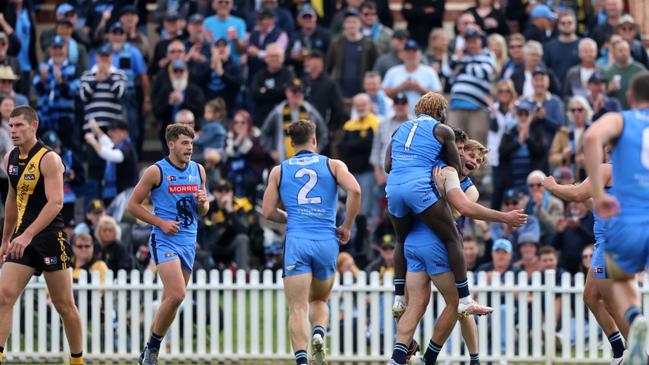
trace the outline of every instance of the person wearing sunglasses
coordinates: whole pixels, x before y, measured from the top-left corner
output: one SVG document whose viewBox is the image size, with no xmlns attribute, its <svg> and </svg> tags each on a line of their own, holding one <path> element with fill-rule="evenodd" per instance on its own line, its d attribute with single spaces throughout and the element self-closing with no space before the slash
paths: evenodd
<svg viewBox="0 0 649 365">
<path fill-rule="evenodd" d="M 574 171 L 576 180 L 581 181 L 585 176 L 585 171 L 583 171 L 583 164 L 584 160 L 582 147 L 583 135 L 586 129 L 591 124 L 593 112 L 587 100 L 582 96 L 575 96 L 570 99 L 568 110 L 568 115 L 569 125 L 561 127 L 554 137 L 550 150 L 549 160 L 550 166 L 553 169 L 560 167 L 569 167 Z"/>
<path fill-rule="evenodd" d="M 543 182 L 547 175 L 538 169 L 530 173 L 527 178 L 527 186 L 530 198 L 527 204 L 526 211 L 530 214 L 536 216 L 539 222 L 541 231 L 540 240 L 544 245 L 551 244 L 556 232 L 555 226 L 559 220 L 564 214 L 564 205 L 562 201 L 546 191 Z"/>
<path fill-rule="evenodd" d="M 76 284 L 80 276 L 82 271 L 86 271 L 89 279 L 93 272 L 95 271 L 99 272 L 100 278 L 100 283 L 104 283 L 106 274 L 108 267 L 104 261 L 96 258 L 94 254 L 94 246 L 92 237 L 86 233 L 82 233 L 74 236 L 72 245 L 74 256 L 72 259 L 73 269 L 73 280 Z"/>
<path fill-rule="evenodd" d="M 639 28 L 633 17 L 633 16 L 626 14 L 620 18 L 620 22 L 615 29 L 615 34 L 619 35 L 631 45 L 631 55 L 634 60 L 644 65 L 649 70 L 649 57 L 642 41 L 636 38 Z"/>
</svg>

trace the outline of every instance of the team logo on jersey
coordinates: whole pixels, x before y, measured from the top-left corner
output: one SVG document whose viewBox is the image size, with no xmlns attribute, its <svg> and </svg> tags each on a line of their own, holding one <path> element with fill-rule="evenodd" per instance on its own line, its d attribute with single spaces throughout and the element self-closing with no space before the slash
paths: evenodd
<svg viewBox="0 0 649 365">
<path fill-rule="evenodd" d="M 188 227 L 192 225 L 194 221 L 194 216 L 192 212 L 194 203 L 192 197 L 182 197 L 176 204 L 177 212 L 176 221 L 178 221 L 182 227 Z"/>
<path fill-rule="evenodd" d="M 166 178 L 168 182 L 172 182 L 176 181 L 176 177 L 174 176 L 169 175 L 169 176 L 166 177 Z"/>
<path fill-rule="evenodd" d="M 595 267 L 594 269 L 594 273 L 602 273 L 604 272 L 603 268 L 599 267 Z"/>
<path fill-rule="evenodd" d="M 36 163 L 32 162 L 28 165 L 27 170 L 27 172 L 30 173 L 34 173 L 36 168 L 35 164 Z"/>
<path fill-rule="evenodd" d="M 296 266 L 297 265 L 293 264 L 291 265 L 287 265 L 286 267 L 286 271 L 290 271 L 295 270 Z"/>
<path fill-rule="evenodd" d="M 24 176 L 24 180 L 35 180 L 35 175 L 33 174 L 25 174 Z"/>
<path fill-rule="evenodd" d="M 176 253 L 172 252 L 167 252 L 166 254 L 165 252 L 165 257 L 168 258 L 176 256 Z"/>
<path fill-rule="evenodd" d="M 58 263 L 58 259 L 55 255 L 54 257 L 45 257 L 44 260 L 44 264 L 49 266 L 50 265 L 54 265 Z"/>
<path fill-rule="evenodd" d="M 9 165 L 8 168 L 8 174 L 14 176 L 18 175 L 19 171 L 19 167 L 14 165 Z"/>
<path fill-rule="evenodd" d="M 168 192 L 171 194 L 176 194 L 193 193 L 198 192 L 198 185 L 194 184 L 181 184 L 177 185 L 172 185 L 168 186 Z"/>
</svg>

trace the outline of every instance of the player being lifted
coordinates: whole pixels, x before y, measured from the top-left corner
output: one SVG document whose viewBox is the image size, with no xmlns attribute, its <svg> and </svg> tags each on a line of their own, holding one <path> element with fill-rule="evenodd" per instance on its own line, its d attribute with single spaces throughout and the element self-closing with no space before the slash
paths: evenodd
<svg viewBox="0 0 649 365">
<path fill-rule="evenodd" d="M 633 109 L 619 113 L 608 113 L 603 116 L 586 131 L 583 144 L 587 171 L 590 179 L 590 193 L 594 200 L 594 209 L 602 219 L 609 219 L 604 233 L 606 257 L 606 271 L 613 281 L 611 289 L 617 315 L 622 316 L 629 326 L 628 347 L 630 352 L 624 364 L 645 365 L 649 363 L 646 351 L 648 324 L 640 309 L 641 299 L 634 281 L 634 274 L 643 271 L 649 264 L 649 185 L 649 86 L 649 72 L 641 72 L 631 80 L 628 98 Z M 609 194 L 604 190 L 605 184 L 602 172 L 603 150 L 606 145 L 613 145 L 611 154 L 613 185 Z"/>
<path fill-rule="evenodd" d="M 137 218 L 153 226 L 150 238 L 150 251 L 163 285 L 162 301 L 153 321 L 149 340 L 139 360 L 140 365 L 158 365 L 158 354 L 161 342 L 175 318 L 177 310 L 184 299 L 186 287 L 191 274 L 195 256 L 198 217 L 206 215 L 210 207 L 206 194 L 204 167 L 191 160 L 193 148 L 194 132 L 192 128 L 184 125 L 173 124 L 166 127 L 165 137 L 169 151 L 169 155 L 146 169 L 143 176 L 134 189 L 128 205 L 128 211 Z M 150 194 L 154 210 L 154 214 L 145 208 L 142 204 Z"/>
<path fill-rule="evenodd" d="M 314 124 L 306 119 L 290 123 L 288 133 L 297 154 L 271 170 L 263 200 L 263 214 L 268 220 L 287 224 L 283 263 L 284 279 L 284 288 L 289 308 L 289 332 L 297 364 L 307 364 L 309 360 L 306 352 L 308 343 L 307 314 L 312 327 L 312 362 L 319 365 L 324 364 L 324 348 L 325 330 L 329 320 L 328 299 L 334 282 L 339 245 L 348 243 L 351 228 L 360 208 L 361 193 L 359 184 L 343 162 L 317 154 L 317 144 Z M 338 185 L 347 193 L 346 210 L 343 224 L 336 228 L 336 208 L 338 200 Z M 282 203 L 285 210 L 278 208 Z"/>
<path fill-rule="evenodd" d="M 404 242 L 416 216 L 439 237 L 446 246 L 451 267 L 460 299 L 458 309 L 459 313 L 478 314 L 490 314 L 494 309 L 477 304 L 472 300 L 467 279 L 465 258 L 463 253 L 461 236 L 455 226 L 451 212 L 431 178 L 432 169 L 439 160 L 445 161 L 457 171 L 461 171 L 461 163 L 453 130 L 445 124 L 448 102 L 441 94 L 430 92 L 421 97 L 415 107 L 416 118 L 403 123 L 394 134 L 386 153 L 385 169 L 388 174 L 386 189 L 389 216 L 394 228 L 397 240 L 394 254 L 395 284 L 395 301 L 392 309 L 397 318 L 402 314 L 406 305 L 404 293 L 406 269 L 404 254 Z"/>
<path fill-rule="evenodd" d="M 82 353 L 83 342 L 81 320 L 73 298 L 71 274 L 69 270 L 71 250 L 63 229 L 63 219 L 60 212 L 63 205 L 63 177 L 65 169 L 60 157 L 36 138 L 39 121 L 36 111 L 28 106 L 18 106 L 11 112 L 9 122 L 14 149 L 5 156 L 3 161 L 9 176 L 10 184 L 5 205 L 5 216 L 2 240 L 0 248 L 0 257 L 4 262 L 0 275 L 0 364 L 3 363 L 3 347 L 9 335 L 12 322 L 13 306 L 32 276 L 43 273 L 51 301 L 62 319 L 71 354 L 70 365 L 84 364 Z"/>
</svg>

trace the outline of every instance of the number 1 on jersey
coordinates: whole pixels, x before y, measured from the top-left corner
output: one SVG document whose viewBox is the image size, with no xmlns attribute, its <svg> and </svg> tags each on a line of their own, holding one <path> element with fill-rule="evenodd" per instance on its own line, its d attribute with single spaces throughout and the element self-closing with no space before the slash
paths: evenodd
<svg viewBox="0 0 649 365">
<path fill-rule="evenodd" d="M 306 175 L 310 178 L 308 180 L 298 192 L 298 204 L 321 204 L 321 197 L 307 197 L 307 196 L 315 186 L 317 182 L 318 178 L 316 171 L 311 169 L 303 168 L 296 172 L 295 177 L 299 179 Z"/>
<path fill-rule="evenodd" d="M 406 141 L 404 145 L 404 149 L 405 151 L 409 151 L 417 128 L 418 128 L 418 123 L 414 123 L 409 133 Z"/>
</svg>

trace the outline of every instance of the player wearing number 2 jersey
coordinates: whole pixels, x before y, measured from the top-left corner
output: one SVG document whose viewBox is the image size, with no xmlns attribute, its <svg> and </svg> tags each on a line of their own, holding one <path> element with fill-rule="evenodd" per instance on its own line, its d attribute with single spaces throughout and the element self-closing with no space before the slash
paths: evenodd
<svg viewBox="0 0 649 365">
<path fill-rule="evenodd" d="M 623 315 L 630 327 L 628 339 L 629 356 L 624 364 L 649 364 L 646 348 L 648 325 L 640 310 L 640 296 L 634 281 L 634 274 L 644 270 L 649 264 L 649 190 L 649 86 L 649 72 L 644 72 L 636 75 L 631 82 L 630 92 L 631 110 L 620 113 L 608 113 L 591 126 L 584 136 L 584 149 L 586 166 L 590 180 L 590 188 L 597 214 L 603 219 L 609 219 L 605 235 L 607 262 L 606 272 L 614 281 L 612 287 L 612 296 L 617 299 L 616 307 L 619 315 Z M 601 170 L 603 147 L 608 144 L 613 144 L 611 156 L 614 183 L 610 194 L 605 193 Z"/>
<path fill-rule="evenodd" d="M 286 237 L 284 249 L 284 288 L 289 308 L 289 332 L 297 364 L 308 364 L 307 347 L 309 334 L 306 324 L 308 307 L 310 323 L 313 327 L 312 340 L 313 360 L 314 364 L 324 364 L 324 343 L 325 331 L 329 318 L 327 302 L 333 284 L 339 245 L 348 243 L 351 227 L 359 211 L 361 194 L 359 185 L 344 163 L 318 154 L 315 133 L 315 126 L 311 121 L 301 120 L 290 124 L 288 133 L 297 154 L 273 169 L 270 174 L 263 200 L 263 214 L 265 218 L 280 223 L 287 223 Z M 344 223 L 336 229 L 335 222 L 338 185 L 347 192 L 346 212 Z M 278 208 L 282 202 L 285 210 Z"/>
</svg>

